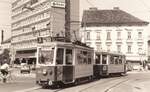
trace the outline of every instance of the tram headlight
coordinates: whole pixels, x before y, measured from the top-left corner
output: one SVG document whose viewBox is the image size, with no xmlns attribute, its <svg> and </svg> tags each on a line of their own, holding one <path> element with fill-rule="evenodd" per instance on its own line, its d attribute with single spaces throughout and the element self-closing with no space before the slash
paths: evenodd
<svg viewBox="0 0 150 92">
<path fill-rule="evenodd" d="M 43 69 L 42 73 L 44 74 L 42 75 L 47 75 L 47 70 L 45 69 Z"/>
</svg>

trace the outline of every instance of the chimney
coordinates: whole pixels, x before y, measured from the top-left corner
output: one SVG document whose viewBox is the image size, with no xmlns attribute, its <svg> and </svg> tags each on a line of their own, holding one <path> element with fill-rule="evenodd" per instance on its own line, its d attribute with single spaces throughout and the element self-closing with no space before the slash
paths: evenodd
<svg viewBox="0 0 150 92">
<path fill-rule="evenodd" d="M 119 10 L 119 7 L 113 7 L 114 10 Z"/>
<path fill-rule="evenodd" d="M 1 30 L 1 43 L 3 43 L 4 39 L 4 30 Z"/>
<path fill-rule="evenodd" d="M 98 10 L 97 7 L 91 7 L 88 9 L 94 11 Z"/>
</svg>

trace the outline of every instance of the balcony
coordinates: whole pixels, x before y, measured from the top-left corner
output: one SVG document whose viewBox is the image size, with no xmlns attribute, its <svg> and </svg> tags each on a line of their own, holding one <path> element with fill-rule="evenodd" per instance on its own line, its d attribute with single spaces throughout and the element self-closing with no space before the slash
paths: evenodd
<svg viewBox="0 0 150 92">
<path fill-rule="evenodd" d="M 107 39 L 106 42 L 106 44 L 112 44 L 112 40 L 111 39 Z"/>
<path fill-rule="evenodd" d="M 122 44 L 122 39 L 117 39 L 116 42 L 116 44 Z"/>
<path fill-rule="evenodd" d="M 133 42 L 133 40 L 131 39 L 127 39 L 126 42 L 128 44 L 132 44 Z"/>
</svg>

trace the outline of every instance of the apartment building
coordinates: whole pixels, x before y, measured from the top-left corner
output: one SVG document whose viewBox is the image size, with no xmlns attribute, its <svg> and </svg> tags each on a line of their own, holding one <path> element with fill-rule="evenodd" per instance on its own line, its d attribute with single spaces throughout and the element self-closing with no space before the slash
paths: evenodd
<svg viewBox="0 0 150 92">
<path fill-rule="evenodd" d="M 115 9 L 105 10 L 98 10 L 97 8 L 93 8 L 84 11 L 82 19 L 82 26 L 81 30 L 82 34 L 82 41 L 84 42 L 88 45 L 95 48 L 95 50 L 102 51 L 118 52 L 121 53 L 125 54 L 126 56 L 127 61 L 131 63 L 138 64 L 142 61 L 147 60 L 148 46 L 147 40 L 148 42 L 147 26 L 149 23 L 138 18 L 122 10 L 121 10 L 117 7 L 113 8 Z"/>
<path fill-rule="evenodd" d="M 36 55 L 38 42 L 38 38 L 42 37 L 43 39 L 42 44 L 49 44 L 47 43 L 51 42 L 50 37 L 58 36 L 65 36 L 65 0 L 14 0 L 12 4 L 12 17 L 11 15 L 12 21 L 12 38 L 11 42 L 13 54 L 14 59 L 20 59 L 24 58 L 29 59 L 33 59 L 33 61 L 36 61 Z M 71 6 L 71 15 L 79 15 L 79 0 L 70 0 Z M 75 16 L 71 16 L 71 21 L 77 21 L 79 20 L 79 17 Z M 77 25 L 74 29 L 74 22 L 72 22 L 71 26 L 72 30 L 79 28 Z"/>
</svg>

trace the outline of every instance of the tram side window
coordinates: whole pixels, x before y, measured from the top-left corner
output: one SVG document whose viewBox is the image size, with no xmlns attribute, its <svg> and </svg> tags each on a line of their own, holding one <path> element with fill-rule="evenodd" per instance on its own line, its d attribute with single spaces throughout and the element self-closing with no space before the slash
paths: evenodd
<svg viewBox="0 0 150 92">
<path fill-rule="evenodd" d="M 110 64 L 114 64 L 114 56 L 110 56 Z"/>
<path fill-rule="evenodd" d="M 72 50 L 70 49 L 66 49 L 66 64 L 72 64 L 73 60 L 71 59 L 73 59 Z"/>
<path fill-rule="evenodd" d="M 120 64 L 124 63 L 122 61 L 122 57 L 119 57 L 119 64 Z"/>
<path fill-rule="evenodd" d="M 114 58 L 115 64 L 119 64 L 119 57 L 115 56 Z"/>
<path fill-rule="evenodd" d="M 64 49 L 62 48 L 58 48 L 57 50 L 56 63 L 57 64 L 63 64 L 64 54 Z"/>
<path fill-rule="evenodd" d="M 94 63 L 99 64 L 100 64 L 100 55 L 97 55 L 96 53 L 96 62 Z"/>
<path fill-rule="evenodd" d="M 87 60 L 87 51 L 83 51 L 83 58 L 84 56 L 83 64 L 87 64 L 88 63 Z"/>
<path fill-rule="evenodd" d="M 102 55 L 102 64 L 107 64 L 107 55 Z"/>
<path fill-rule="evenodd" d="M 92 64 L 92 58 L 91 60 L 92 56 L 91 54 L 93 53 L 89 52 L 88 52 L 88 64 Z"/>
</svg>

